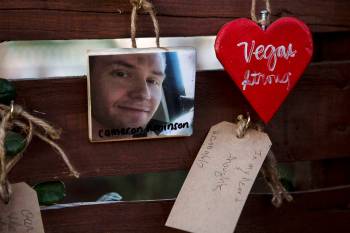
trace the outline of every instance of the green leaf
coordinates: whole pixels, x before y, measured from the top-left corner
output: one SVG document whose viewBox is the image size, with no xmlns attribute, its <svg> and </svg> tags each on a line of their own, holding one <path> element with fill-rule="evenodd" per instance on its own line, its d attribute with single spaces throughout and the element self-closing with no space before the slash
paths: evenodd
<svg viewBox="0 0 350 233">
<path fill-rule="evenodd" d="M 26 144 L 26 139 L 20 134 L 12 131 L 8 131 L 10 132 L 7 132 L 4 143 L 5 145 L 6 156 L 8 157 L 12 157 L 19 153 L 25 148 Z"/>
<path fill-rule="evenodd" d="M 57 203 L 63 200 L 66 195 L 66 191 L 64 183 L 60 181 L 48 181 L 50 182 L 45 182 L 38 184 L 34 186 L 34 189 L 37 193 L 38 198 L 40 205 L 52 205 Z"/>
<path fill-rule="evenodd" d="M 12 83 L 5 79 L 1 79 L 0 77 L 0 103 L 8 105 L 12 102 L 11 101 L 15 99 L 16 95 L 16 91 L 15 87 Z"/>
</svg>

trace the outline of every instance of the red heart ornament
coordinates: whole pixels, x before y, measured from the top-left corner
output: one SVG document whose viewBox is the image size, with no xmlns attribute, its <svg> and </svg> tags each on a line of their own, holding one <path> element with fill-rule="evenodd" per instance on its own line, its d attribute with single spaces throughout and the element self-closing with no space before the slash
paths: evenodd
<svg viewBox="0 0 350 233">
<path fill-rule="evenodd" d="M 297 19 L 289 17 L 285 17 L 276 21 L 269 26 L 266 31 L 262 30 L 258 24 L 253 21 L 243 18 L 232 21 L 224 25 L 218 33 L 215 43 L 215 49 L 217 57 L 236 84 L 265 123 L 268 123 L 274 114 L 298 81 L 311 59 L 313 51 L 312 35 L 308 27 L 301 21 Z"/>
</svg>

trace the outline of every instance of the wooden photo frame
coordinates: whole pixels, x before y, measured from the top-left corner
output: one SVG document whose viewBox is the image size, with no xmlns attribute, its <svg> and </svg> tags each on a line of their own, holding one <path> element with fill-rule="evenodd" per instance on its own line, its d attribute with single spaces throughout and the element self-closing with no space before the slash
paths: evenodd
<svg viewBox="0 0 350 233">
<path fill-rule="evenodd" d="M 114 49 L 88 52 L 88 84 L 89 138 L 91 142 L 97 142 L 168 137 L 190 136 L 193 131 L 192 127 L 194 110 L 194 95 L 196 67 L 196 57 L 194 48 L 154 48 L 150 49 Z"/>
</svg>

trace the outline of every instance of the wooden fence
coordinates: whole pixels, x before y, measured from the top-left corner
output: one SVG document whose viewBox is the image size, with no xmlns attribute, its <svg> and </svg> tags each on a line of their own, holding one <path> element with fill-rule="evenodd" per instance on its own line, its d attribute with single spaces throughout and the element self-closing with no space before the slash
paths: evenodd
<svg viewBox="0 0 350 233">
<path fill-rule="evenodd" d="M 320 186 L 333 186 L 329 188 L 293 193 L 295 201 L 276 209 L 270 204 L 271 195 L 250 195 L 235 232 L 250 233 L 264 233 L 325 232 L 350 233 L 350 160 L 350 94 L 350 78 L 348 72 L 350 64 L 350 2 L 346 0 L 271 0 L 273 17 L 294 16 L 306 22 L 312 30 L 315 44 L 313 63 L 309 66 L 300 82 L 270 123 L 267 129 L 273 143 L 273 148 L 278 160 L 283 162 L 314 161 L 318 168 L 315 174 Z M 83 177 L 107 176 L 186 169 L 190 167 L 211 125 L 223 120 L 232 121 L 234 115 L 247 111 L 253 112 L 244 98 L 224 71 L 197 72 L 194 133 L 192 137 L 149 141 L 140 141 L 94 144 L 89 143 L 87 135 L 87 108 L 86 77 L 58 78 L 22 81 L 14 81 L 19 94 L 17 103 L 23 105 L 30 110 L 40 110 L 48 120 L 63 129 L 61 144 Z M 0 2 L 0 40 L 89 39 L 124 38 L 129 37 L 131 7 L 128 0 L 49 0 L 13 0 Z M 57 233 L 180 232 L 163 226 L 174 201 L 147 201 L 77 206 L 42 211 L 46 233 Z M 215 35 L 223 24 L 235 18 L 249 16 L 250 0 L 199 0 L 195 1 L 181 0 L 154 0 L 160 22 L 161 36 L 184 36 Z M 23 181 L 34 182 L 68 178 L 69 173 L 63 162 L 49 147 L 34 139 L 23 159 L 11 173 L 11 182 Z M 153 36 L 153 27 L 148 15 L 140 14 L 138 36 Z M 345 187 L 338 184 L 349 184 Z"/>
</svg>

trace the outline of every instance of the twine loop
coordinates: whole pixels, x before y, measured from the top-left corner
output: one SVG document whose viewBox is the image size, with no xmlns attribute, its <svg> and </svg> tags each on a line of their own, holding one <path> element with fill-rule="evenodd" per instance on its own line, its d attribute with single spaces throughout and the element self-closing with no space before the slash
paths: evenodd
<svg viewBox="0 0 350 233">
<path fill-rule="evenodd" d="M 251 19 L 255 22 L 259 24 L 263 23 L 265 23 L 261 21 L 263 20 L 258 20 L 258 19 L 256 15 L 256 0 L 252 0 L 251 9 L 250 14 L 251 12 Z M 270 16 L 271 14 L 271 6 L 269 0 L 264 0 L 265 4 L 266 10 L 267 11 Z"/>
<path fill-rule="evenodd" d="M 270 149 L 260 171 L 262 174 L 266 182 L 270 188 L 273 196 L 271 202 L 276 208 L 280 207 L 284 200 L 290 202 L 294 199 L 283 186 L 279 179 L 279 175 L 277 167 L 277 161 L 274 154 L 272 150 Z M 253 124 L 251 121 L 249 112 L 246 119 L 242 114 L 237 117 L 237 123 L 236 136 L 239 138 L 243 138 L 248 128 L 253 128 L 259 132 L 263 132 L 264 128 L 262 124 L 257 123 Z"/>
<path fill-rule="evenodd" d="M 131 34 L 132 46 L 133 48 L 137 48 L 136 38 L 136 34 L 137 26 L 136 27 L 137 19 L 137 11 L 141 9 L 142 9 L 149 14 L 152 20 L 156 37 L 156 45 L 159 49 L 160 45 L 159 38 L 160 37 L 159 26 L 158 19 L 157 21 L 155 10 L 153 4 L 151 3 L 147 0 L 130 0 L 130 4 L 132 5 L 131 20 Z"/>
<path fill-rule="evenodd" d="M 243 115 L 238 115 L 237 120 L 238 121 L 237 124 L 238 126 L 236 130 L 236 136 L 239 138 L 243 138 L 250 125 L 251 120 L 250 117 L 249 113 L 247 113 L 247 119 L 245 119 Z"/>
<path fill-rule="evenodd" d="M 12 189 L 10 184 L 8 180 L 3 181 L 5 182 L 0 183 L 0 196 L 5 204 L 9 203 L 10 197 L 12 194 Z"/>
<path fill-rule="evenodd" d="M 133 5 L 137 5 L 136 6 L 138 10 L 142 8 L 143 0 L 131 0 L 131 4 Z"/>
<path fill-rule="evenodd" d="M 23 109 L 20 105 L 15 105 L 12 101 L 11 106 L 0 104 L 0 115 L 1 119 L 0 126 L 0 197 L 5 203 L 9 202 L 12 193 L 10 184 L 8 180 L 8 175 L 13 168 L 23 156 L 24 152 L 30 143 L 33 135 L 35 135 L 55 149 L 64 161 L 69 169 L 72 176 L 79 177 L 79 172 L 77 172 L 60 146 L 59 146 L 52 140 L 56 140 L 60 138 L 60 131 L 54 128 L 45 121 L 30 114 Z M 14 127 L 20 129 L 23 134 L 25 134 L 25 145 L 22 151 L 10 158 L 6 158 L 5 143 L 6 132 Z"/>
<path fill-rule="evenodd" d="M 14 102 L 12 99 L 10 106 L 10 119 L 13 119 L 14 113 Z"/>
</svg>

